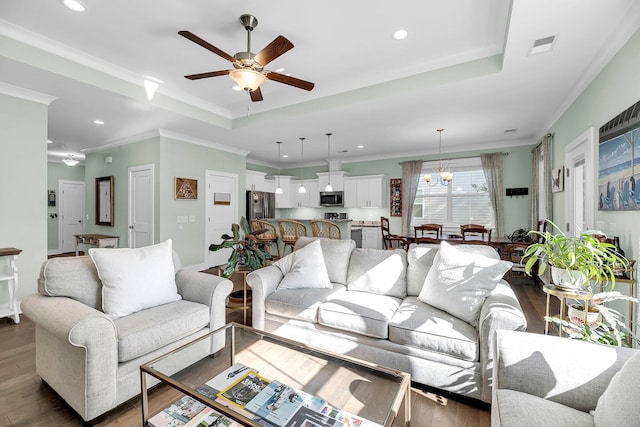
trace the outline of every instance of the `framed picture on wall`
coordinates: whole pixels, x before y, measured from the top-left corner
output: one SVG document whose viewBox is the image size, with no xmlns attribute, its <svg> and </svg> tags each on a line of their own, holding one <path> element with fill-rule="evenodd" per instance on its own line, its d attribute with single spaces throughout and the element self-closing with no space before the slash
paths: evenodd
<svg viewBox="0 0 640 427">
<path fill-rule="evenodd" d="M 390 179 L 390 217 L 402 217 L 402 178 L 396 178 L 394 179 Z"/>
<path fill-rule="evenodd" d="M 564 191 L 564 166 L 561 167 L 556 169 L 552 169 L 552 192 L 559 192 Z"/>
<path fill-rule="evenodd" d="M 197 192 L 197 179 L 193 179 L 176 177 L 175 180 L 175 200 L 197 200 L 198 193 Z"/>
</svg>

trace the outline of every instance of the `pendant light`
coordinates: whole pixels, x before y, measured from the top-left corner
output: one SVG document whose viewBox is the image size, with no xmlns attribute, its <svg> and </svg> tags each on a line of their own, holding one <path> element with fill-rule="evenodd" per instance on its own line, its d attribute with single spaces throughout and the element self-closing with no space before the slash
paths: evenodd
<svg viewBox="0 0 640 427">
<path fill-rule="evenodd" d="M 436 129 L 439 134 L 439 164 L 438 168 L 433 172 L 436 176 L 436 181 L 432 185 L 439 184 L 445 186 L 453 180 L 453 174 L 449 170 L 445 170 L 444 166 L 442 162 L 441 146 L 442 140 L 442 131 L 445 129 Z M 432 173 L 423 175 L 424 180 L 428 183 L 430 183 L 432 179 Z"/>
<path fill-rule="evenodd" d="M 302 166 L 301 168 L 302 172 L 301 174 L 303 179 L 304 177 L 304 149 L 303 151 L 304 142 L 305 138 L 301 137 L 303 138 L 299 138 L 301 142 L 301 157 Z M 302 182 L 298 190 L 298 193 L 306 193 L 306 188 L 305 188 L 303 183 Z"/>
<path fill-rule="evenodd" d="M 331 153 L 330 146 L 330 137 L 333 133 L 328 133 L 326 134 L 328 141 L 328 146 L 327 144 L 328 150 L 328 166 L 329 164 L 328 171 L 328 182 L 325 188 L 324 189 L 325 192 L 332 192 L 333 188 L 331 184 L 331 168 L 330 151 Z"/>
<path fill-rule="evenodd" d="M 278 172 L 277 183 L 277 187 L 275 191 L 275 194 L 283 194 L 283 191 L 280 185 L 280 181 L 281 169 L 280 165 L 281 159 L 281 146 L 282 142 L 281 141 L 277 141 L 278 147 Z"/>
</svg>

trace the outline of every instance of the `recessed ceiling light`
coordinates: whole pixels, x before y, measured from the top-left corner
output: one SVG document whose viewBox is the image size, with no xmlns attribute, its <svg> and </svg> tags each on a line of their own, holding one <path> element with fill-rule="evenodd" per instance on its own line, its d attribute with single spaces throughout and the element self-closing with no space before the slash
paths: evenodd
<svg viewBox="0 0 640 427">
<path fill-rule="evenodd" d="M 357 148 L 360 149 L 364 148 L 364 146 L 362 145 L 358 145 Z"/>
<path fill-rule="evenodd" d="M 233 88 L 232 89 L 235 91 L 240 91 L 243 89 L 239 87 L 241 86 L 235 85 L 231 87 Z"/>
<path fill-rule="evenodd" d="M 401 40 L 405 39 L 408 35 L 408 33 L 406 30 L 402 29 L 401 29 L 394 32 L 392 37 L 396 40 Z"/>
<path fill-rule="evenodd" d="M 104 125 L 104 121 L 100 120 L 94 120 L 93 123 L 97 125 Z"/>
<path fill-rule="evenodd" d="M 47 142 L 47 144 L 52 144 L 53 142 L 53 141 L 48 139 Z"/>
<path fill-rule="evenodd" d="M 78 12 L 85 12 L 87 8 L 86 7 L 81 1 L 77 0 L 62 0 L 62 3 L 68 8 L 73 11 Z"/>
<path fill-rule="evenodd" d="M 282 156 L 283 158 L 287 158 L 290 157 L 286 154 L 283 154 Z"/>
<path fill-rule="evenodd" d="M 551 36 L 545 37 L 531 41 L 529 48 L 529 55 L 533 55 L 537 54 L 551 51 L 553 48 L 557 39 L 557 35 L 553 35 Z"/>
</svg>

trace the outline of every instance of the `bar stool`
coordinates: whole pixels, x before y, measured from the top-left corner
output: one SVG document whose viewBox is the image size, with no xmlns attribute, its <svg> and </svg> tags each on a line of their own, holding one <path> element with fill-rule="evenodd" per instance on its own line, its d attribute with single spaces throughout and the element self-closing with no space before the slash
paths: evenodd
<svg viewBox="0 0 640 427">
<path fill-rule="evenodd" d="M 317 219 L 319 220 L 311 220 L 310 225 L 312 232 L 313 237 L 320 237 L 332 239 L 341 239 L 341 231 L 339 226 L 335 223 L 330 221 Z"/>
<path fill-rule="evenodd" d="M 302 223 L 297 221 L 291 220 L 278 220 L 278 224 L 280 232 L 280 238 L 283 244 L 282 256 L 286 256 L 286 249 L 288 246 L 291 248 L 291 252 L 293 252 L 294 246 L 297 240 L 301 237 L 307 235 L 307 231 L 306 226 Z"/>
<path fill-rule="evenodd" d="M 251 228 L 253 232 L 261 230 L 265 230 L 265 232 L 261 234 L 255 236 L 258 242 L 258 245 L 266 251 L 270 252 L 272 245 L 276 244 L 275 245 L 277 250 L 278 258 L 281 257 L 280 253 L 280 249 L 278 243 L 278 237 L 277 232 L 275 226 L 268 222 L 263 220 L 253 219 L 251 222 Z"/>
</svg>

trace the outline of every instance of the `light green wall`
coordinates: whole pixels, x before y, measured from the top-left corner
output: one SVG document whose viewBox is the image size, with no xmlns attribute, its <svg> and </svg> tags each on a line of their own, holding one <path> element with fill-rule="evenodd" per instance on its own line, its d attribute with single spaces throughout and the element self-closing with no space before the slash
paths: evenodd
<svg viewBox="0 0 640 427">
<path fill-rule="evenodd" d="M 595 148 L 594 157 L 595 161 L 593 197 L 597 202 L 598 136 L 599 127 L 635 103 L 640 99 L 640 79 L 638 75 L 640 68 L 640 32 L 638 30 L 565 112 L 549 131 L 554 134 L 553 168 L 564 166 L 564 148 L 590 127 L 594 129 Z M 638 259 L 640 248 L 640 228 L 637 224 L 640 217 L 640 211 L 595 211 L 595 222 L 602 221 L 605 225 L 605 233 L 612 222 L 616 224 L 616 235 L 620 236 L 621 247 L 630 258 Z M 564 214 L 563 193 L 555 193 L 554 198 L 553 218 L 557 223 L 564 223 Z"/>
<path fill-rule="evenodd" d="M 18 258 L 19 284 L 17 295 L 19 300 L 37 290 L 37 279 L 41 265 L 47 256 L 47 204 L 46 200 L 47 184 L 47 105 L 6 95 L 0 93 L 0 115 L 2 122 L 0 129 L 0 147 L 3 154 L 0 158 L 0 199 L 2 203 L 0 209 L 0 247 L 15 247 L 23 250 Z M 8 300 L 7 288 L 4 281 L 0 287 L 0 304 L 6 304 Z"/>
<path fill-rule="evenodd" d="M 60 219 L 59 212 L 59 203 L 60 199 L 59 188 L 59 180 L 80 181 L 85 182 L 85 167 L 81 165 L 70 167 L 62 163 L 52 162 L 47 162 L 47 191 L 54 190 L 56 193 L 56 207 L 48 206 L 47 227 L 47 249 L 51 252 L 58 253 L 58 228 Z"/>
</svg>

